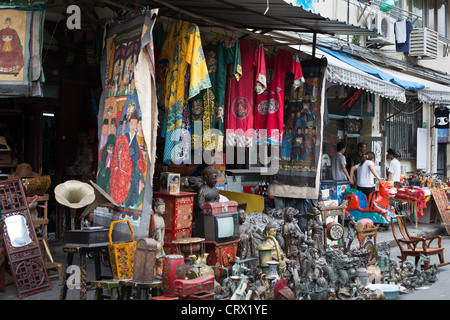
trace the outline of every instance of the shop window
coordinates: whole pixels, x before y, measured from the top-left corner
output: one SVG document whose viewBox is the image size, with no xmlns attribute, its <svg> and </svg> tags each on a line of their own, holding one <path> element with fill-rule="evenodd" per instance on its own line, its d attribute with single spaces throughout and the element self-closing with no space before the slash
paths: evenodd
<svg viewBox="0 0 450 320">
<path fill-rule="evenodd" d="M 349 115 L 359 116 L 364 117 L 374 117 L 375 109 L 375 103 L 374 94 L 364 91 L 363 91 L 361 95 L 355 103 L 349 113 Z"/>
<path fill-rule="evenodd" d="M 448 20 L 448 5 L 446 0 L 430 0 L 426 2 L 426 26 L 431 29 L 437 31 L 440 36 L 447 37 L 448 31 L 447 32 Z"/>
<path fill-rule="evenodd" d="M 409 98 L 405 104 L 395 101 L 386 99 L 382 99 L 381 106 L 381 123 L 385 125 L 386 149 L 393 148 L 399 152 L 403 160 L 415 159 L 417 152 L 417 128 L 421 128 L 423 123 L 422 110 L 422 105 L 417 98 Z"/>
<path fill-rule="evenodd" d="M 447 38 L 448 36 L 448 5 L 446 1 L 440 0 L 437 5 L 437 31 L 439 35 L 444 37 Z"/>
</svg>

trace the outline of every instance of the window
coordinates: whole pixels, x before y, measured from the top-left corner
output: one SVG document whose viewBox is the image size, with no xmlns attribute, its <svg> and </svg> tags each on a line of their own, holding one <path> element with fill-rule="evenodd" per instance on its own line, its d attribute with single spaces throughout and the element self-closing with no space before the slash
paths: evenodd
<svg viewBox="0 0 450 320">
<path fill-rule="evenodd" d="M 439 0 L 437 6 L 437 28 L 436 30 L 440 36 L 442 36 L 446 38 L 448 37 L 448 5 L 446 1 L 440 0 Z"/>
<path fill-rule="evenodd" d="M 426 12 L 424 26 L 425 26 L 433 30 L 437 31 L 440 36 L 447 37 L 448 31 L 447 32 L 448 24 L 448 14 L 447 16 L 448 9 L 448 5 L 446 0 L 430 0 L 426 1 L 425 14 Z"/>
<path fill-rule="evenodd" d="M 436 6 L 436 0 L 429 0 L 427 3 L 426 14 L 427 12 L 426 19 L 426 26 L 431 29 L 434 30 L 436 30 L 435 18 Z"/>
<path fill-rule="evenodd" d="M 421 17 L 422 19 L 414 19 L 412 21 L 415 27 L 423 27 L 423 25 L 422 21 L 424 14 L 424 9 L 423 0 L 407 0 L 407 6 L 406 10 L 417 16 Z"/>
<path fill-rule="evenodd" d="M 386 149 L 393 148 L 399 152 L 402 160 L 414 159 L 416 158 L 417 148 L 417 128 L 422 128 L 422 105 L 417 98 L 409 98 L 406 104 L 386 99 L 382 99 L 382 103 L 381 107 L 382 113 L 380 113 L 386 117 L 381 122 L 385 124 L 386 136 Z"/>
</svg>

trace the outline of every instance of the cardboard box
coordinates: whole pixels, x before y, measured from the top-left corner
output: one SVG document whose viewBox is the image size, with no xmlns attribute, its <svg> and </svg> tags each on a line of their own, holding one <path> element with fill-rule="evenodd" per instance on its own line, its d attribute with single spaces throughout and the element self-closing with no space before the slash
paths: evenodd
<svg viewBox="0 0 450 320">
<path fill-rule="evenodd" d="M 181 179 L 180 174 L 176 173 L 166 172 L 164 172 L 160 174 L 160 190 L 161 192 L 174 193 L 179 193 L 180 191 Z"/>
</svg>

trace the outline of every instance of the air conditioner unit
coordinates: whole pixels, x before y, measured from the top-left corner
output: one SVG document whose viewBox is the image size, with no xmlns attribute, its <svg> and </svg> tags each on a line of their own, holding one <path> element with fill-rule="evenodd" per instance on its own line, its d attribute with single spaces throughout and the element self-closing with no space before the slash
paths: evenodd
<svg viewBox="0 0 450 320">
<path fill-rule="evenodd" d="M 368 29 L 375 31 L 380 35 L 374 36 L 368 36 L 367 40 L 371 43 L 390 44 L 395 44 L 395 38 L 394 27 L 396 19 L 389 16 L 383 13 L 379 12 L 372 16 L 368 17 Z"/>
<path fill-rule="evenodd" d="M 411 31 L 410 38 L 410 47 L 409 56 L 417 57 L 423 59 L 437 59 L 438 51 L 438 36 L 437 32 L 428 28 L 415 28 Z"/>
</svg>

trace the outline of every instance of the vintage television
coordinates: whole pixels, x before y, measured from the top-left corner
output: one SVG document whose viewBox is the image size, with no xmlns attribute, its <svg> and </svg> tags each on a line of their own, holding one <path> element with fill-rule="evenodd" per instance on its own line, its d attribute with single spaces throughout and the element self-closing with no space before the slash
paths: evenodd
<svg viewBox="0 0 450 320">
<path fill-rule="evenodd" d="M 206 241 L 225 242 L 238 239 L 240 235 L 239 230 L 239 216 L 238 212 L 234 212 L 230 213 L 225 213 L 211 216 L 207 215 L 203 216 L 204 220 L 204 237 Z"/>
</svg>

